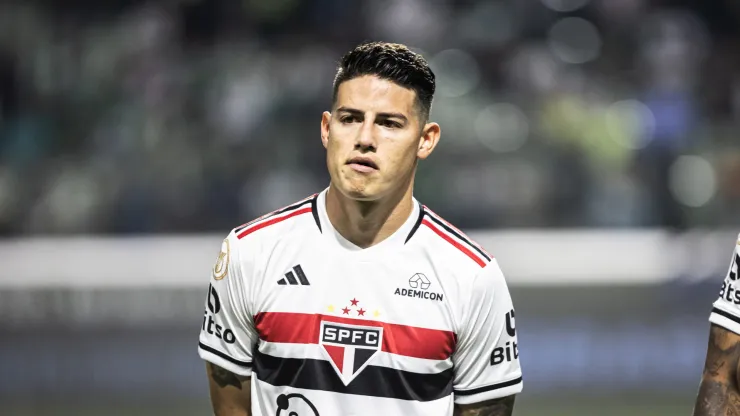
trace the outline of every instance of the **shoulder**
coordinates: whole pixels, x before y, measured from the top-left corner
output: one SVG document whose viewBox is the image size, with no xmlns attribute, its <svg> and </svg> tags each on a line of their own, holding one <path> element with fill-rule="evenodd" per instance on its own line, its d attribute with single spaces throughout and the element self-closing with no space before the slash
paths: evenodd
<svg viewBox="0 0 740 416">
<path fill-rule="evenodd" d="M 455 269 L 467 274 L 476 274 L 492 262 L 494 258 L 483 247 L 460 230 L 424 205 L 422 205 L 418 224 L 417 237 L 428 249 L 432 257 L 441 257 Z"/>
<path fill-rule="evenodd" d="M 320 230 L 321 226 L 318 219 L 318 212 L 316 207 L 318 194 L 314 194 L 308 197 L 284 207 L 282 207 L 243 224 L 233 229 L 232 233 L 235 239 L 241 242 L 250 242 L 270 239 L 282 235 L 286 229 L 307 228 L 316 228 Z"/>
<path fill-rule="evenodd" d="M 272 246 L 284 239 L 293 239 L 296 233 L 305 232 L 320 231 L 321 227 L 316 206 L 318 194 L 314 194 L 306 198 L 263 215 L 257 218 L 233 228 L 225 240 L 232 250 L 243 253 L 241 257 L 245 257 L 245 253 L 257 254 L 265 247 Z"/>
</svg>

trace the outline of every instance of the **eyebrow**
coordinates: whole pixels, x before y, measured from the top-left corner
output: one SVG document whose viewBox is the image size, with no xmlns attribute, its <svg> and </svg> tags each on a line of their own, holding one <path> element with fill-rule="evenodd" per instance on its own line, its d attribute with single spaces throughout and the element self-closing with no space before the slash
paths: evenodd
<svg viewBox="0 0 740 416">
<path fill-rule="evenodd" d="M 378 117 L 387 118 L 398 118 L 404 121 L 408 121 L 408 118 L 404 114 L 395 112 L 381 112 L 377 114 Z M 340 112 L 344 112 L 349 113 L 353 115 L 363 115 L 363 112 L 360 110 L 342 106 L 344 107 L 340 107 L 335 111 Z"/>
</svg>

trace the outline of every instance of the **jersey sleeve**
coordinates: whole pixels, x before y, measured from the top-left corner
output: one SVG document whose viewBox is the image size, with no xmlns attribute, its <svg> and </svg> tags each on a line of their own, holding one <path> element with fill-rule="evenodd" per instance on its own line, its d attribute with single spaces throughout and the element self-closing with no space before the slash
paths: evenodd
<svg viewBox="0 0 740 416">
<path fill-rule="evenodd" d="M 736 333 L 740 334 L 740 282 L 738 278 L 740 274 L 740 235 L 734 249 L 729 269 L 726 275 L 719 294 L 719 298 L 714 302 L 712 311 L 709 320 L 713 323 Z"/>
<path fill-rule="evenodd" d="M 211 272 L 211 276 L 205 303 L 204 312 L 199 339 L 198 353 L 202 359 L 242 376 L 251 376 L 252 368 L 252 346 L 258 340 L 247 298 L 247 283 L 252 276 L 253 263 L 239 253 L 238 240 L 232 232 L 222 243 L 220 252 Z"/>
<path fill-rule="evenodd" d="M 458 341 L 458 347 L 453 355 L 454 367 L 453 389 L 455 397 L 454 402 L 460 404 L 470 404 L 507 396 L 521 392 L 522 388 L 522 376 L 518 351 L 514 309 L 506 282 L 497 262 L 493 260 L 476 276 L 467 302 L 463 301 L 464 309 L 462 314 L 463 322 Z"/>
</svg>

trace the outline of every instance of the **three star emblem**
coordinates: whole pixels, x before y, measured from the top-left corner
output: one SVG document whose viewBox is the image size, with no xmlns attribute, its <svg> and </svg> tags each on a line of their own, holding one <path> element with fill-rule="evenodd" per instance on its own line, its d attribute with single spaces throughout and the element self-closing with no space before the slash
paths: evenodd
<svg viewBox="0 0 740 416">
<path fill-rule="evenodd" d="M 360 301 L 354 298 L 349 301 L 351 305 L 339 309 L 342 313 L 339 315 L 360 316 L 365 316 L 368 311 L 359 305 Z M 327 311 L 333 314 L 336 310 L 336 307 L 332 304 L 327 306 Z M 381 315 L 380 310 L 376 309 L 372 312 L 372 316 L 376 318 Z M 353 310 L 352 307 L 356 307 Z"/>
</svg>

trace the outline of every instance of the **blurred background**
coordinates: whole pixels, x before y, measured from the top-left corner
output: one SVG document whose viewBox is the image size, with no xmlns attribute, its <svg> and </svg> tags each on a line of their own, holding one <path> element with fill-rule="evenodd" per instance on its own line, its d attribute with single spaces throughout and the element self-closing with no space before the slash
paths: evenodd
<svg viewBox="0 0 740 416">
<path fill-rule="evenodd" d="M 320 112 L 329 108 L 335 65 L 343 53 L 364 40 L 400 41 L 425 54 L 439 82 L 431 118 L 442 125 L 442 140 L 433 157 L 420 166 L 415 196 L 480 241 L 500 260 L 516 303 L 526 390 L 518 400 L 516 415 L 690 415 L 702 367 L 708 331 L 707 316 L 720 287 L 740 224 L 740 140 L 735 136 L 740 114 L 740 3 L 732 0 L 362 0 L 161 0 L 1 0 L 0 9 L 0 259 L 0 413 L 12 415 L 186 415 L 209 414 L 205 375 L 195 350 L 208 276 L 224 235 L 235 226 L 322 189 L 329 183 L 319 133 Z"/>
</svg>

